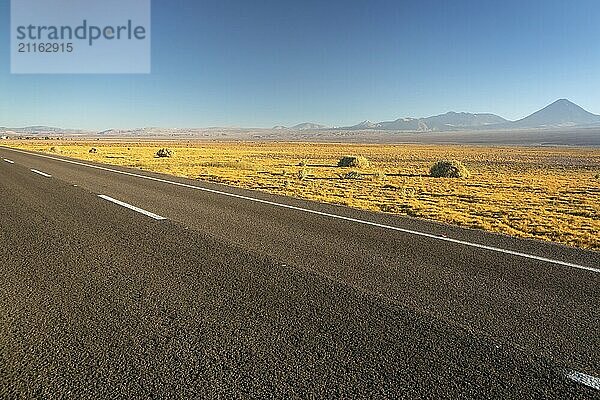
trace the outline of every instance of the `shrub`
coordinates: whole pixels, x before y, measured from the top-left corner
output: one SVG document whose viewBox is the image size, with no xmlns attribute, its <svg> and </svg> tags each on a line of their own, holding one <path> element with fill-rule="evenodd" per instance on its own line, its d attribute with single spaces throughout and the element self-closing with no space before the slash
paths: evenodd
<svg viewBox="0 0 600 400">
<path fill-rule="evenodd" d="M 341 174 L 342 179 L 361 179 L 362 175 L 356 171 L 351 171 L 347 173 L 342 175 Z"/>
<path fill-rule="evenodd" d="M 58 148 L 53 146 L 53 147 L 50 148 L 49 151 L 54 153 L 58 153 L 59 151 L 59 149 Z"/>
<path fill-rule="evenodd" d="M 243 161 L 239 160 L 233 161 L 212 161 L 201 163 L 200 165 L 205 167 L 220 168 L 240 169 L 253 170 L 255 166 L 250 162 Z"/>
<path fill-rule="evenodd" d="M 416 193 L 416 191 L 414 188 L 405 186 L 403 186 L 398 189 L 403 197 L 414 197 Z"/>
<path fill-rule="evenodd" d="M 464 165 L 458 161 L 453 160 L 449 161 L 443 160 L 445 161 L 439 161 L 432 166 L 430 170 L 430 176 L 438 178 L 466 178 L 470 176 L 470 173 Z"/>
<path fill-rule="evenodd" d="M 301 160 L 298 164 L 298 166 L 302 167 L 306 167 L 308 165 L 308 161 L 306 160 Z"/>
<path fill-rule="evenodd" d="M 385 172 L 381 171 L 378 171 L 373 174 L 373 179 L 376 180 L 383 180 L 387 177 L 386 176 Z"/>
<path fill-rule="evenodd" d="M 300 169 L 297 174 L 297 178 L 300 180 L 305 180 L 308 176 L 308 171 L 305 169 Z"/>
<path fill-rule="evenodd" d="M 98 149 L 95 148 L 91 148 L 89 151 L 89 153 L 94 154 L 98 153 Z"/>
<path fill-rule="evenodd" d="M 360 168 L 364 168 L 369 166 L 369 162 L 365 157 L 361 156 L 345 156 L 340 159 L 338 163 L 338 167 L 347 167 Z"/>
<path fill-rule="evenodd" d="M 595 175 L 595 179 L 600 179 L 600 173 Z"/>
<path fill-rule="evenodd" d="M 165 158 L 172 157 L 173 153 L 171 150 L 166 148 L 161 148 L 156 154 L 157 157 L 161 158 Z"/>
</svg>

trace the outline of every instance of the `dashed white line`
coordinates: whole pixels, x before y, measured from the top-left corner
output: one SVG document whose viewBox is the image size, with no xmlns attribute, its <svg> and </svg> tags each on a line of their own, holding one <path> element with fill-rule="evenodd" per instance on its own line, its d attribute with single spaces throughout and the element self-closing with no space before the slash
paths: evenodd
<svg viewBox="0 0 600 400">
<path fill-rule="evenodd" d="M 35 173 L 48 178 L 52 177 L 52 175 L 45 173 L 41 171 L 35 169 L 31 169 L 31 172 Z"/>
<path fill-rule="evenodd" d="M 115 199 L 105 195 L 98 195 L 98 197 L 121 206 L 132 210 L 145 215 L 156 220 L 166 220 L 167 218 L 161 216 L 145 210 L 134 206 L 129 204 Z"/>
<path fill-rule="evenodd" d="M 597 390 L 600 390 L 600 378 L 582 373 L 577 371 L 567 371 L 566 376 L 569 379 L 580 384 L 584 385 Z"/>
<path fill-rule="evenodd" d="M 14 161 L 7 159 L 2 159 L 6 162 L 12 164 L 14 164 Z"/>
<path fill-rule="evenodd" d="M 524 253 L 451 238 L 397 227 L 333 214 L 289 205 L 221 191 L 187 184 L 149 176 L 142 175 L 84 163 L 75 161 L 62 159 L 42 154 L 37 154 L 15 149 L 9 149 L 13 151 L 33 156 L 86 167 L 114 173 L 178 186 L 220 195 L 293 210 L 327 217 L 381 228 L 418 236 L 462 245 L 534 260 L 552 264 L 565 266 L 588 271 L 596 273 L 600 273 L 600 268 L 596 268 L 538 256 Z"/>
</svg>

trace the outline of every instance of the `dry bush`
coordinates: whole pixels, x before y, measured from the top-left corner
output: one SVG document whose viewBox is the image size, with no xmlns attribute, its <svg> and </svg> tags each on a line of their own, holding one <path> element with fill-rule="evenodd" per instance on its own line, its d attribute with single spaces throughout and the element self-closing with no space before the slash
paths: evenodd
<svg viewBox="0 0 600 400">
<path fill-rule="evenodd" d="M 376 171 L 372 176 L 374 181 L 375 180 L 379 180 L 379 181 L 387 179 L 386 178 L 386 173 L 380 170 L 378 171 Z"/>
<path fill-rule="evenodd" d="M 345 156 L 340 159 L 338 163 L 338 167 L 365 168 L 370 166 L 368 159 L 362 156 Z"/>
<path fill-rule="evenodd" d="M 156 153 L 156 157 L 161 158 L 165 158 L 172 157 L 173 153 L 170 149 L 164 148 L 162 148 Z"/>
<path fill-rule="evenodd" d="M 89 150 L 89 153 L 94 154 L 98 153 L 98 149 L 93 147 Z"/>
<path fill-rule="evenodd" d="M 53 146 L 48 150 L 51 152 L 55 153 L 59 153 L 60 151 L 60 149 L 54 146 Z"/>
<path fill-rule="evenodd" d="M 204 167 L 219 168 L 237 169 L 254 170 L 254 165 L 250 162 L 239 160 L 233 161 L 210 161 L 199 164 Z"/>
<path fill-rule="evenodd" d="M 305 180 L 308 176 L 308 171 L 305 169 L 300 169 L 297 174 L 297 178 L 300 180 Z"/>
<path fill-rule="evenodd" d="M 431 168 L 430 171 L 430 176 L 437 178 L 468 178 L 470 174 L 466 167 L 460 162 L 455 160 L 445 160 L 436 162 Z"/>
<path fill-rule="evenodd" d="M 359 172 L 355 171 L 351 171 L 349 172 L 341 175 L 339 176 L 343 179 L 353 179 L 357 180 L 362 178 L 362 176 Z"/>
</svg>

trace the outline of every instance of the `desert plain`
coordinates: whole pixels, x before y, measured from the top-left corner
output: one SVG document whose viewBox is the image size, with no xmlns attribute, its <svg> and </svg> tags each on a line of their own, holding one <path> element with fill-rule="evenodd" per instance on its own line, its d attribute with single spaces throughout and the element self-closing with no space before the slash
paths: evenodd
<svg viewBox="0 0 600 400">
<path fill-rule="evenodd" d="M 540 147 L 473 145 L 409 144 L 339 144 L 335 143 L 200 141 L 136 141 L 72 140 L 14 140 L 3 142 L 6 146 L 206 181 L 374 211 L 427 219 L 519 237 L 550 241 L 576 247 L 600 250 L 600 147 Z M 434 178 L 429 176 L 429 168 L 438 160 L 459 160 L 470 172 L 469 178 Z M 366 157 L 368 164 L 357 167 L 338 167 L 338 160 L 347 155 Z M 157 151 L 163 148 L 170 149 L 171 157 L 156 157 Z"/>
</svg>

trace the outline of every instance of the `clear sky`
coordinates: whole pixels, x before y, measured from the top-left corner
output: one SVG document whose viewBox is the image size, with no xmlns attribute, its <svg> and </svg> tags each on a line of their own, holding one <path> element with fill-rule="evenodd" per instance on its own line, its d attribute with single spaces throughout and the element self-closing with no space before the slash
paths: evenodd
<svg viewBox="0 0 600 400">
<path fill-rule="evenodd" d="M 332 125 L 350 125 L 364 120 L 383 121 L 407 116 L 420 117 L 451 111 L 493 112 L 510 119 L 521 118 L 559 98 L 567 98 L 594 113 L 600 113 L 600 0 L 439 0 L 156 0 L 152 2 L 152 73 L 148 75 L 10 75 L 10 1 L 0 0 L 0 126 L 14 127 L 39 124 L 75 128 L 98 129 L 152 126 L 171 127 L 241 126 L 268 127 L 309 121 Z"/>
</svg>

